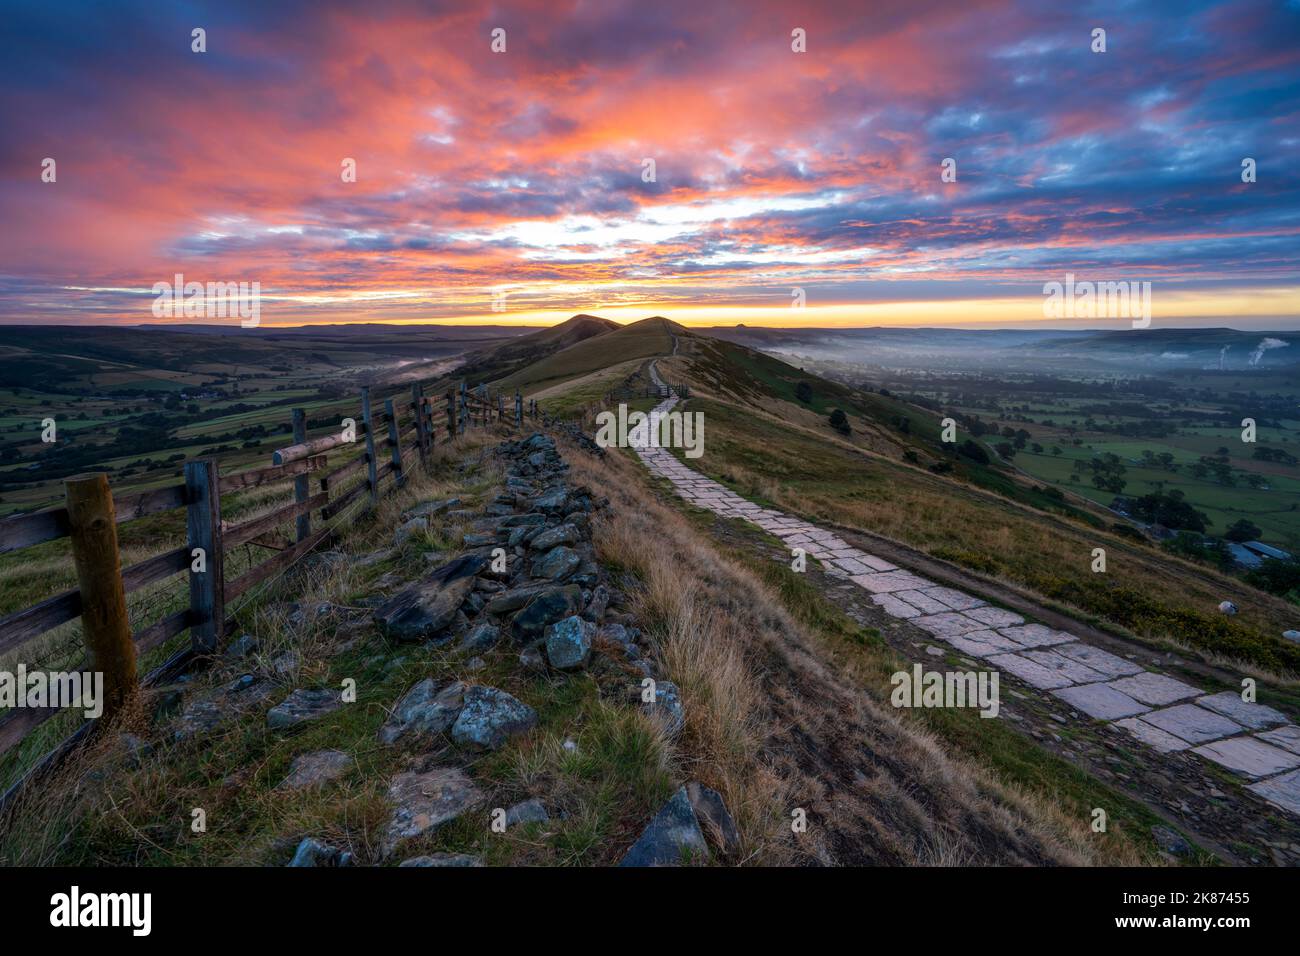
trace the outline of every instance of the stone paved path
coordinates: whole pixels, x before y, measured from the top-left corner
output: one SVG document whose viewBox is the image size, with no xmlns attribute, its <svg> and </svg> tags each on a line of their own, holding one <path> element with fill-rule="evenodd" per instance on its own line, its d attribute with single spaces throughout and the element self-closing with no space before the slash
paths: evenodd
<svg viewBox="0 0 1300 956">
<path fill-rule="evenodd" d="M 1188 750 L 1249 780 L 1248 788 L 1273 805 L 1300 817 L 1300 729 L 1277 710 L 1258 703 L 1246 704 L 1234 691 L 1213 694 L 1093 646 L 1072 634 L 1025 621 L 1020 615 L 997 607 L 964 592 L 935 583 L 852 546 L 833 534 L 801 519 L 757 505 L 688 467 L 665 448 L 649 447 L 645 432 L 631 437 L 635 451 L 651 472 L 668 480 L 683 499 L 724 517 L 745 519 L 823 563 L 829 573 L 845 577 L 871 594 L 872 601 L 893 617 L 906 619 L 966 655 L 985 660 L 992 666 L 1098 720 L 1112 722 L 1160 753 Z M 674 396 L 657 405 L 651 415 L 667 414 L 679 400 Z M 660 381 L 652 362 L 652 379 Z"/>
</svg>

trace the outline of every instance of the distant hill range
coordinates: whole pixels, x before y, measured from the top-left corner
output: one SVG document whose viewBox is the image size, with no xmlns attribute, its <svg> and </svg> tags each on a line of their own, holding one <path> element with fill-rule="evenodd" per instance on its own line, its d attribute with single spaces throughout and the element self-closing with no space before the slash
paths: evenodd
<svg viewBox="0 0 1300 956">
<path fill-rule="evenodd" d="M 1226 328 L 1174 328 L 1082 330 L 903 328 L 756 328 L 737 326 L 695 329 L 700 333 L 757 349 L 792 353 L 818 359 L 888 364 L 892 360 L 930 356 L 954 360 L 995 358 L 1018 365 L 1061 359 L 1106 365 L 1132 365 L 1151 369 L 1170 368 L 1277 369 L 1300 364 L 1300 331 L 1242 331 Z"/>
</svg>

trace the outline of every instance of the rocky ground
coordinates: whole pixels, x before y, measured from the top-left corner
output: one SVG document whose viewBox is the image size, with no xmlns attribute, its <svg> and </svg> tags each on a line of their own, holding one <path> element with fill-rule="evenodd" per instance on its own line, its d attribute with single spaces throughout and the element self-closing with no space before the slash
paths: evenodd
<svg viewBox="0 0 1300 956">
<path fill-rule="evenodd" d="M 504 487 L 480 510 L 462 509 L 457 498 L 425 501 L 409 509 L 394 534 L 395 548 L 425 530 L 436 516 L 464 521 L 462 549 L 410 584 L 387 574 L 376 583 L 392 592 L 363 599 L 349 608 L 289 608 L 289 615 L 344 615 L 343 634 L 378 631 L 396 653 L 402 646 L 455 650 L 468 656 L 467 671 L 484 668 L 483 654 L 508 649 L 519 671 L 595 677 L 604 696 L 626 708 L 642 708 L 670 740 L 684 723 L 678 687 L 659 676 L 645 635 L 630 612 L 626 595 L 613 585 L 593 554 L 591 522 L 608 502 L 567 480 L 567 467 L 550 436 L 538 433 L 497 446 L 491 453 L 502 468 Z M 396 863 L 401 866 L 477 866 L 482 860 L 470 853 L 410 853 L 412 844 L 467 814 L 487 808 L 489 797 L 472 773 L 471 760 L 535 730 L 540 717 L 535 709 L 500 687 L 431 676 L 418 680 L 391 702 L 376 741 L 381 746 L 415 748 L 409 769 L 391 776 L 386 791 L 390 817 L 367 859 L 318 835 L 304 836 L 293 851 L 290 866 L 325 866 Z M 171 738 L 179 742 L 210 734 L 234 716 L 264 709 L 267 729 L 292 734 L 347 705 L 344 690 L 298 686 L 269 707 L 281 684 L 270 676 L 252 670 L 202 696 L 173 687 Z M 689 781 L 671 797 L 622 857 L 621 865 L 661 865 L 726 857 L 737 849 L 736 828 L 718 792 Z M 278 790 L 322 787 L 353 770 L 355 759 L 339 749 L 323 749 L 298 755 Z M 506 828 L 549 819 L 546 793 L 492 811 L 493 824 Z M 233 642 L 226 655 L 226 664 L 257 652 L 257 637 L 246 634 Z M 271 669 L 291 679 L 300 663 L 293 651 L 271 661 Z M 347 559 L 329 552 L 313 559 L 320 564 Z M 389 558 L 387 550 L 361 560 L 377 562 Z"/>
</svg>

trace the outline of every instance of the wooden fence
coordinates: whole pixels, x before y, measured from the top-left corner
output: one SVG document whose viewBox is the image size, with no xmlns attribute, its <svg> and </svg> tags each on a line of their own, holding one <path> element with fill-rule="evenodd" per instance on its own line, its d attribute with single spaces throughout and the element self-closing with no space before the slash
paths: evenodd
<svg viewBox="0 0 1300 956">
<path fill-rule="evenodd" d="M 374 401 L 367 387 L 361 391 L 360 421 L 324 436 L 308 439 L 303 409 L 292 410 L 293 444 L 275 451 L 271 466 L 223 476 L 214 458 L 186 462 L 183 481 L 136 494 L 113 496 L 106 474 L 79 476 L 65 481 L 65 506 L 0 520 L 0 555 L 68 537 L 79 585 L 0 619 L 0 655 L 14 652 L 60 625 L 81 618 L 86 658 L 78 669 L 104 673 L 105 719 L 126 704 L 140 686 L 175 675 L 196 660 L 215 652 L 234 622 L 226 616 L 228 607 L 251 589 L 282 572 L 334 534 L 331 520 L 356 503 L 377 504 L 386 478 L 389 488 L 402 488 L 417 457 L 426 468 L 436 443 L 449 441 L 469 428 L 504 422 L 522 426 L 525 417 L 522 397 L 516 392 L 510 413 L 501 394 L 489 395 L 485 389 L 470 390 L 463 384 L 437 400 L 423 394 L 421 385 L 412 385 L 409 398 Z M 116 525 L 184 508 L 187 544 L 121 568 Z M 126 595 L 186 571 L 189 575 L 189 605 L 132 633 L 128 621 Z M 222 495 L 292 481 L 294 500 L 231 526 L 222 520 Z M 0 755 L 13 748 L 59 709 L 16 709 L 0 721 Z M 143 680 L 137 676 L 137 658 L 188 629 L 191 642 Z M 224 568 L 225 553 L 246 543 L 274 550 L 274 555 L 228 581 Z M 361 441 L 365 450 L 351 461 L 330 468 L 329 452 L 352 449 Z M 275 540 L 274 530 L 293 521 L 294 541 Z M 529 403 L 528 416 L 537 417 L 536 401 Z"/>
</svg>

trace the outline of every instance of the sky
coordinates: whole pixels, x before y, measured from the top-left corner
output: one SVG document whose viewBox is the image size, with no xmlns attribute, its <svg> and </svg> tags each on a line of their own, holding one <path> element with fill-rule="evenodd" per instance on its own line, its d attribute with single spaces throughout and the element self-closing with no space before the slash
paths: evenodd
<svg viewBox="0 0 1300 956">
<path fill-rule="evenodd" d="M 862 0 L 835 2 L 577 0 L 508 3 L 264 2 L 0 2 L 0 323 L 154 323 L 155 285 L 182 273 L 187 281 L 259 283 L 262 325 L 338 322 L 551 323 L 585 311 L 624 321 L 659 313 L 689 325 L 1052 325 L 1043 310 L 1045 282 L 1150 282 L 1153 324 L 1300 329 L 1300 0 L 1125 2 Z M 1109 327 L 1129 322 L 1112 316 L 1058 324 Z M 1255 182 L 1243 182 L 1243 159 L 1254 159 Z M 205 52 L 193 51 L 195 28 L 204 30 Z"/>
</svg>

